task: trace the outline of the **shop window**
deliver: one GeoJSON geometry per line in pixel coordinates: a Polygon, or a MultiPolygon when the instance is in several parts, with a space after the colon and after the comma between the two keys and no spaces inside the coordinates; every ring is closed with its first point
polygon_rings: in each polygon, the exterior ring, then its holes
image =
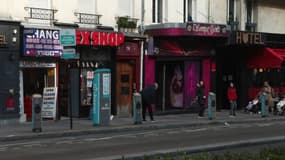
{"type": "Polygon", "coordinates": [[[80,75],[81,81],[80,79],[81,85],[80,84],[81,98],[81,104],[84,105],[91,105],[92,103],[92,98],[93,84],[94,72],[91,70],[86,69],[82,69],[81,72],[81,77],[80,75]]]}

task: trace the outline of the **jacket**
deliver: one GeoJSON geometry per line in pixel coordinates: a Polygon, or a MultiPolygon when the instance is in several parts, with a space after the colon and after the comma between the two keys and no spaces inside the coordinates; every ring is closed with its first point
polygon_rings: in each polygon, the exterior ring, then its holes
{"type": "Polygon", "coordinates": [[[231,101],[236,101],[237,100],[237,96],[236,89],[235,87],[229,87],[227,92],[228,100],[231,101]]]}
{"type": "Polygon", "coordinates": [[[153,84],[151,85],[150,85],[144,88],[141,92],[142,99],[145,103],[149,104],[153,104],[155,102],[155,98],[156,94],[155,95],[156,90],[155,89],[155,85],[153,84]]]}

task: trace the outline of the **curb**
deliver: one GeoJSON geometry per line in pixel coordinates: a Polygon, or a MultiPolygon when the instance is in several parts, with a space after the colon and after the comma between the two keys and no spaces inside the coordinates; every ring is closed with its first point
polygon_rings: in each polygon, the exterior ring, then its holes
{"type": "Polygon", "coordinates": [[[221,151],[223,150],[234,149],[244,147],[252,147],[260,145],[269,144],[273,144],[278,143],[285,142],[285,136],[279,136],[277,137],[263,138],[247,140],[238,141],[221,143],[206,145],[204,145],[193,147],[182,148],[176,149],[160,150],[151,152],[147,152],[136,154],[125,155],[117,156],[107,157],[96,159],[97,160],[102,159],[118,160],[122,160],[122,156],[126,160],[141,160],[146,156],[157,156],[161,155],[170,154],[174,156],[179,154],[179,153],[183,152],[187,154],[191,154],[205,152],[221,151]]]}
{"type": "Polygon", "coordinates": [[[147,131],[157,129],[167,129],[193,127],[197,127],[213,125],[225,125],[225,122],[232,124],[256,123],[265,122],[270,122],[285,121],[285,118],[265,118],[264,119],[260,119],[238,120],[234,120],[234,119],[227,121],[229,120],[210,120],[206,122],[193,123],[173,124],[159,124],[159,123],[146,126],[135,125],[124,127],[110,128],[106,128],[102,129],[98,128],[83,130],[68,130],[60,132],[50,132],[32,133],[28,135],[4,136],[0,137],[0,142],[7,142],[12,141],[33,139],[54,138],[65,137],[76,136],[80,136],[94,134],[118,133],[133,131],[147,131]]]}

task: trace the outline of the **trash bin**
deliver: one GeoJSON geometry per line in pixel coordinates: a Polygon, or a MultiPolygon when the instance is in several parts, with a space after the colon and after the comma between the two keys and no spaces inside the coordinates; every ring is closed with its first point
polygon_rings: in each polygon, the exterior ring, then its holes
{"type": "Polygon", "coordinates": [[[136,124],[141,124],[142,122],[142,107],[141,94],[136,92],[137,93],[133,93],[133,123],[136,124]]]}
{"type": "Polygon", "coordinates": [[[208,119],[211,119],[209,120],[216,118],[216,94],[212,92],[209,92],[208,101],[208,119]]]}
{"type": "Polygon", "coordinates": [[[42,106],[42,96],[39,94],[33,94],[32,97],[32,131],[35,132],[41,132],[42,130],[42,118],[41,114],[42,106]]]}

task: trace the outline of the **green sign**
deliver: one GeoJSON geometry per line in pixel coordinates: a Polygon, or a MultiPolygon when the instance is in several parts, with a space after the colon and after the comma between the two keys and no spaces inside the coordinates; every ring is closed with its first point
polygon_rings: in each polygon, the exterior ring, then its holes
{"type": "Polygon", "coordinates": [[[74,46],[76,45],[76,41],[75,37],[76,39],[75,33],[75,29],[61,29],[60,33],[60,37],[61,45],[64,46],[74,46]]]}

